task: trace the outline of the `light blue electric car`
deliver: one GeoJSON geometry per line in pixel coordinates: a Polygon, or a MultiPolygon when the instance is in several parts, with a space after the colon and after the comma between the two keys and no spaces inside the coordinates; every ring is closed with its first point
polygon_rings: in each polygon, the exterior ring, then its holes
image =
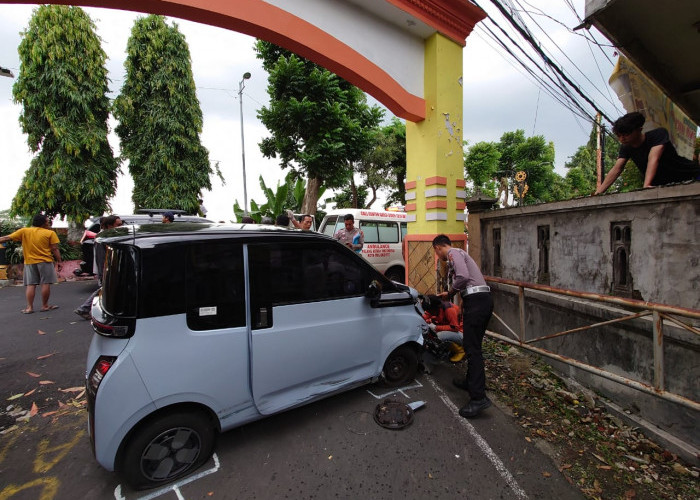
{"type": "Polygon", "coordinates": [[[86,374],[90,437],[96,459],[105,469],[117,471],[133,489],[152,488],[190,473],[210,458],[219,432],[383,378],[388,384],[399,385],[411,381],[416,373],[425,323],[416,308],[417,291],[387,279],[359,256],[327,236],[318,233],[251,225],[225,226],[181,223],[122,227],[105,233],[97,242],[108,246],[103,287],[92,308],[94,336],[88,354],[86,374]]]}

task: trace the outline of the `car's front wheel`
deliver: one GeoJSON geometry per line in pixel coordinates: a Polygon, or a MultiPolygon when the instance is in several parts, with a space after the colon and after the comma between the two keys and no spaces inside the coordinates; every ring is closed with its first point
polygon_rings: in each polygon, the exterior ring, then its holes
{"type": "Polygon", "coordinates": [[[216,432],[209,419],[203,412],[195,411],[191,412],[177,412],[155,417],[141,426],[131,435],[122,455],[118,470],[131,488],[138,490],[155,487],[172,481],[193,471],[204,463],[212,454],[216,438],[216,432]]]}
{"type": "Polygon", "coordinates": [[[390,354],[385,362],[382,373],[382,377],[385,383],[392,387],[396,387],[404,385],[412,381],[416,376],[418,364],[418,355],[415,349],[408,345],[402,345],[397,348],[390,354]]]}
{"type": "Polygon", "coordinates": [[[404,284],[405,280],[405,272],[403,268],[397,267],[393,267],[386,271],[385,275],[389,280],[404,284]]]}

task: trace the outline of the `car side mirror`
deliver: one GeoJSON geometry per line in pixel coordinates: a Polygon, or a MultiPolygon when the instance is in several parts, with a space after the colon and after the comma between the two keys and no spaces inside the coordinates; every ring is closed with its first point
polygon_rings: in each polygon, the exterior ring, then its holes
{"type": "Polygon", "coordinates": [[[368,298],[374,300],[378,299],[381,295],[382,289],[381,283],[377,280],[374,280],[370,283],[365,295],[368,298]]]}

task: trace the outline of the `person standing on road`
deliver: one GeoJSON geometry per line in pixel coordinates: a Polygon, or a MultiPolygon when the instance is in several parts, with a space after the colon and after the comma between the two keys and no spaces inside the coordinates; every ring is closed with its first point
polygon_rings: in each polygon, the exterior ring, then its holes
{"type": "Polygon", "coordinates": [[[173,223],[174,221],[174,213],[171,211],[167,211],[162,214],[162,223],[168,224],[169,223],[173,223]]]}
{"type": "MultiPolygon", "coordinates": [[[[94,263],[97,272],[98,288],[77,308],[73,312],[78,315],[87,320],[91,320],[91,309],[93,300],[98,294],[101,289],[106,250],[104,245],[96,242],[93,249],[94,255],[94,263]]],[[[100,232],[121,226],[123,222],[117,215],[111,215],[100,218],[100,232]]]]}
{"type": "Polygon", "coordinates": [[[23,281],[26,288],[27,307],[20,311],[24,314],[30,314],[34,312],[33,305],[37,285],[41,285],[42,311],[56,310],[58,306],[49,304],[50,292],[50,285],[57,282],[57,271],[61,270],[63,265],[61,255],[58,247],[59,239],[55,231],[50,229],[51,221],[46,215],[38,214],[33,217],[32,227],[22,228],[6,236],[0,237],[0,243],[11,240],[21,242],[24,259],[23,281]]]}
{"type": "Polygon", "coordinates": [[[333,238],[358,253],[360,253],[364,244],[364,233],[358,228],[354,228],[354,217],[351,213],[344,216],[344,228],[339,229],[334,235],[333,238]]]}
{"type": "Polygon", "coordinates": [[[448,263],[449,275],[452,279],[449,291],[437,294],[438,297],[450,299],[458,293],[462,296],[463,319],[463,345],[467,358],[467,371],[465,379],[457,378],[453,380],[454,385],[469,392],[471,400],[459,410],[460,415],[466,418],[473,418],[492,404],[485,392],[485,371],[482,350],[482,343],[486,328],[493,312],[493,301],[488,287],[476,263],[464,250],[452,247],[450,239],[442,233],[433,239],[432,246],[438,258],[448,263]]]}

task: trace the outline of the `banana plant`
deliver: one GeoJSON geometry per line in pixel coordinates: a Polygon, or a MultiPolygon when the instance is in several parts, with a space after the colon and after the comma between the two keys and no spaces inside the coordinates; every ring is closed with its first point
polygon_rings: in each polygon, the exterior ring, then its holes
{"type": "MultiPolygon", "coordinates": [[[[266,199],[265,203],[260,205],[254,200],[250,201],[250,209],[248,215],[254,219],[259,224],[263,217],[270,217],[274,220],[276,216],[284,213],[288,210],[292,210],[295,213],[301,209],[306,189],[306,182],[300,178],[295,178],[294,172],[289,172],[284,179],[284,184],[277,183],[276,191],[266,185],[266,184],[261,174],[259,177],[260,186],[266,199]]],[[[237,199],[233,207],[236,218],[239,222],[244,213],[237,199]]],[[[319,192],[319,197],[326,189],[322,187],[319,192]]]]}

